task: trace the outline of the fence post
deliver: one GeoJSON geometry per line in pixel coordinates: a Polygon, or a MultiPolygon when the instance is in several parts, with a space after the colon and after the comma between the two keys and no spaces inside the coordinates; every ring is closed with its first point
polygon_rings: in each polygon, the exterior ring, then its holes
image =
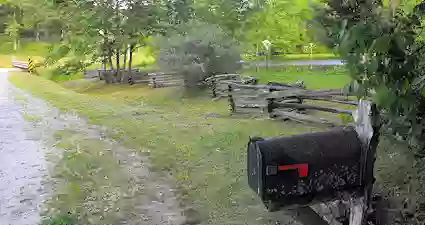
{"type": "Polygon", "coordinates": [[[269,118],[273,118],[276,116],[273,113],[274,107],[275,109],[274,104],[274,100],[276,99],[272,98],[268,98],[267,101],[267,109],[269,117],[269,118]]]}
{"type": "Polygon", "coordinates": [[[230,84],[228,84],[228,92],[229,108],[231,113],[235,113],[236,112],[235,108],[235,104],[232,93],[233,89],[232,90],[232,85],[230,84]]]}
{"type": "Polygon", "coordinates": [[[216,88],[216,84],[217,86],[215,78],[213,76],[212,81],[212,92],[213,98],[216,98],[217,97],[216,88]]]}
{"type": "Polygon", "coordinates": [[[152,78],[152,88],[156,88],[156,79],[153,75],[152,78]]]}
{"type": "Polygon", "coordinates": [[[366,224],[367,216],[371,203],[372,191],[375,180],[374,173],[374,165],[376,158],[376,151],[379,140],[379,131],[380,127],[379,118],[379,112],[375,104],[369,101],[361,99],[359,102],[357,110],[352,114],[355,122],[355,129],[362,144],[363,156],[362,171],[361,176],[365,178],[365,186],[364,193],[359,197],[350,199],[350,210],[349,225],[361,225],[366,224]]]}
{"type": "Polygon", "coordinates": [[[128,83],[129,85],[133,85],[134,83],[133,78],[131,73],[130,71],[128,78],[128,83]]]}

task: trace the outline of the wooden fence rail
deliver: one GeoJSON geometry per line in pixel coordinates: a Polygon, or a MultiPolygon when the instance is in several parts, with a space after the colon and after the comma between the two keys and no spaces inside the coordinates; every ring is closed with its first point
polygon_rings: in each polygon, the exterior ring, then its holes
{"type": "Polygon", "coordinates": [[[100,69],[96,70],[89,70],[85,72],[85,76],[87,79],[98,78],[105,81],[105,83],[111,84],[114,83],[129,83],[130,85],[140,83],[145,83],[154,88],[166,87],[175,86],[183,86],[184,82],[183,76],[179,76],[179,75],[173,72],[166,72],[168,73],[160,72],[152,72],[150,73],[138,70],[139,69],[133,69],[130,77],[130,72],[126,70],[127,71],[120,71],[122,74],[122,78],[121,76],[119,80],[116,75],[116,70],[107,70],[100,69]]]}
{"type": "Polygon", "coordinates": [[[348,115],[352,114],[352,108],[358,104],[357,102],[352,100],[339,89],[335,89],[313,90],[305,88],[302,82],[298,82],[295,84],[282,84],[270,82],[271,85],[255,85],[243,84],[243,79],[236,74],[228,74],[210,77],[205,81],[212,87],[212,97],[228,97],[229,110],[231,114],[263,115],[272,118],[288,119],[301,122],[325,124],[332,126],[342,125],[342,120],[341,116],[331,114],[348,115]]]}
{"type": "Polygon", "coordinates": [[[163,73],[164,72],[160,72],[156,73],[149,73],[149,85],[153,88],[167,87],[174,86],[183,86],[184,84],[184,80],[183,76],[181,76],[173,72],[163,73]]]}
{"type": "Polygon", "coordinates": [[[28,70],[28,62],[18,61],[12,61],[12,67],[19,68],[19,69],[28,70]]]}

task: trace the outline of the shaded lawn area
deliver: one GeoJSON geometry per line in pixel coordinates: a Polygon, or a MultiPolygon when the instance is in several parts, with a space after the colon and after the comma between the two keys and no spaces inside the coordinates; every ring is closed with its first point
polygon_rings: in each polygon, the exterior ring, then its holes
{"type": "Polygon", "coordinates": [[[278,123],[268,120],[238,119],[230,118],[227,113],[227,103],[223,101],[212,101],[203,97],[195,98],[180,98],[184,94],[177,88],[151,89],[144,85],[107,85],[100,83],[88,83],[88,81],[75,81],[68,83],[66,87],[36,76],[29,77],[23,73],[14,75],[10,78],[11,82],[17,86],[32,93],[36,96],[45,99],[53,105],[66,111],[76,111],[92,123],[106,126],[115,130],[110,136],[122,142],[129,147],[142,151],[147,148],[151,151],[153,169],[170,173],[177,179],[180,192],[185,203],[200,211],[204,219],[203,224],[275,224],[274,219],[284,217],[284,221],[291,222],[282,212],[274,213],[267,213],[252,190],[248,189],[246,177],[246,144],[250,135],[255,135],[267,137],[313,131],[318,129],[295,123],[278,123]]]}

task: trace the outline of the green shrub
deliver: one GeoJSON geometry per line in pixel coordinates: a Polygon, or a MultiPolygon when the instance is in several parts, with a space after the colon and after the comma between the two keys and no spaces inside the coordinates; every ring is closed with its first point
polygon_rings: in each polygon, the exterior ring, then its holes
{"type": "Polygon", "coordinates": [[[199,81],[215,74],[236,73],[242,66],[237,62],[241,60],[240,54],[239,45],[221,29],[217,25],[206,24],[194,21],[192,21],[185,25],[181,26],[176,33],[171,34],[167,37],[158,37],[155,42],[159,47],[159,51],[157,57],[157,62],[161,70],[177,72],[185,76],[185,85],[190,88],[195,86],[199,81]]]}

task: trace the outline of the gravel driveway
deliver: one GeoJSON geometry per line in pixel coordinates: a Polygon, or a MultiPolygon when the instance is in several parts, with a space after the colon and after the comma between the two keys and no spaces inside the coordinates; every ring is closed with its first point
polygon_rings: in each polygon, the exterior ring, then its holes
{"type": "Polygon", "coordinates": [[[12,224],[16,225],[25,224],[37,224],[40,220],[41,204],[45,196],[45,192],[42,183],[48,174],[46,163],[44,156],[44,147],[41,141],[36,138],[31,137],[31,129],[35,129],[24,119],[23,111],[21,105],[16,103],[13,92],[13,88],[7,79],[7,70],[0,68],[0,224],[12,224]]]}
{"type": "Polygon", "coordinates": [[[131,209],[122,220],[124,224],[147,224],[158,225],[162,224],[173,225],[182,224],[186,220],[173,189],[171,188],[170,183],[149,170],[149,160],[147,156],[141,155],[104,136],[105,128],[89,124],[75,113],[64,113],[40,99],[34,97],[10,84],[8,80],[8,70],[0,68],[0,225],[8,224],[19,225],[33,225],[41,222],[45,202],[55,195],[56,184],[61,181],[50,177],[49,173],[57,162],[61,155],[61,149],[56,148],[54,144],[54,132],[71,129],[77,131],[89,139],[102,140],[108,149],[114,149],[113,154],[120,163],[121,173],[131,181],[131,190],[122,190],[133,192],[132,200],[126,202],[131,209]],[[143,187],[143,191],[135,191],[136,183],[143,187]],[[144,192],[151,193],[145,196],[144,192]]]}

